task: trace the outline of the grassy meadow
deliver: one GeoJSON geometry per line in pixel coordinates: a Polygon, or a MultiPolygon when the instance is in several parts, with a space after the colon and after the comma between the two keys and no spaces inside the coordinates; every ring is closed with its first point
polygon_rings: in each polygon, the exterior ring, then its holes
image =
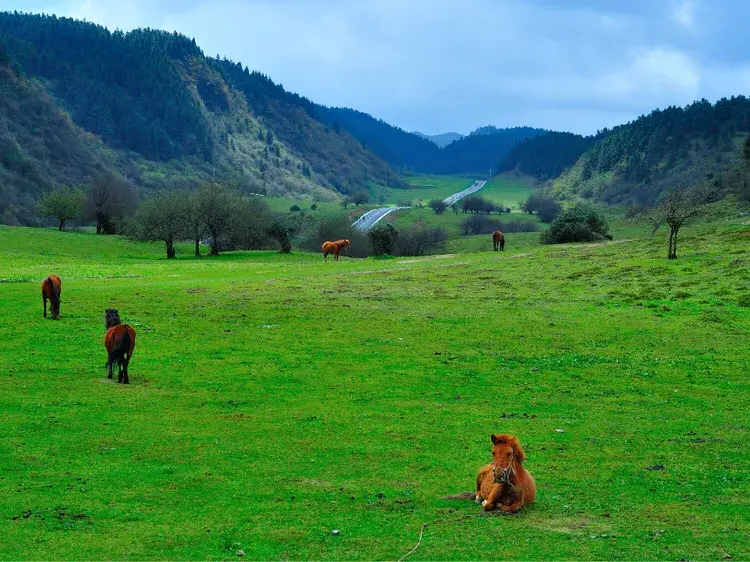
{"type": "Polygon", "coordinates": [[[164,260],[162,246],[82,233],[0,227],[0,558],[9,559],[236,559],[240,549],[248,559],[398,559],[415,546],[422,522],[428,522],[420,548],[408,559],[579,559],[748,560],[748,517],[750,320],[750,225],[727,208],[681,232],[680,259],[667,261],[664,231],[652,238],[645,223],[615,223],[615,243],[539,247],[537,233],[510,236],[506,252],[482,251],[487,237],[465,237],[446,255],[421,258],[349,259],[324,264],[316,253],[237,252],[196,260],[185,245],[177,260],[164,260]],[[492,432],[517,434],[527,450],[527,466],[538,482],[538,500],[517,516],[484,515],[473,502],[441,500],[443,495],[472,490],[477,469],[488,462],[492,432]],[[115,307],[138,334],[128,387],[104,379],[104,308],[115,307]],[[54,271],[64,280],[60,321],[43,320],[39,282],[54,271]]]}

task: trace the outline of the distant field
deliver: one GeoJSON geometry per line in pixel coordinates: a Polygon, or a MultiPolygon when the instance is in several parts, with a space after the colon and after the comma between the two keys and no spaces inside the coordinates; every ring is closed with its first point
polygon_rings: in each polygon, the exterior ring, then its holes
{"type": "Polygon", "coordinates": [[[520,206],[528,197],[533,192],[533,188],[522,181],[515,178],[502,176],[496,176],[481,189],[478,194],[490,200],[504,205],[510,207],[515,211],[520,210],[520,206]]]}
{"type": "Polygon", "coordinates": [[[468,187],[475,181],[468,178],[448,176],[407,176],[404,180],[409,187],[408,189],[389,189],[386,195],[386,202],[396,204],[402,202],[410,202],[410,204],[418,204],[419,201],[427,202],[434,198],[438,198],[443,199],[468,187]]]}
{"type": "Polygon", "coordinates": [[[749,560],[748,477],[750,470],[750,288],[748,282],[750,228],[734,209],[724,207],[708,220],[683,228],[679,260],[665,260],[665,232],[651,238],[647,223],[616,221],[615,243],[539,246],[536,234],[511,236],[506,252],[491,252],[485,236],[451,240],[447,255],[422,258],[350,259],[324,264],[317,253],[238,252],[197,260],[180,244],[178,260],[164,260],[162,246],[93,235],[0,226],[0,508],[0,559],[237,559],[241,549],[247,559],[397,560],[415,546],[423,522],[428,522],[421,547],[408,560],[465,559],[581,559],[749,560]],[[472,489],[477,469],[488,461],[492,432],[518,434],[539,487],[537,501],[519,516],[484,516],[473,502],[441,500],[441,496],[472,489]],[[113,306],[139,332],[128,387],[104,381],[103,310],[113,306]],[[43,320],[38,283],[52,271],[63,277],[61,320],[43,320]]]}

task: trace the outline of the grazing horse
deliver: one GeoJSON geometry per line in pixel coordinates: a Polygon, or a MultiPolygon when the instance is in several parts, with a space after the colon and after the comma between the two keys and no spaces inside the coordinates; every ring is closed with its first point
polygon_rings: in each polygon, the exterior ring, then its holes
{"type": "Polygon", "coordinates": [[[492,454],[493,458],[492,464],[484,466],[478,474],[475,501],[482,504],[484,511],[490,511],[496,508],[508,513],[516,513],[525,506],[533,502],[536,495],[536,486],[533,477],[521,464],[525,459],[525,454],[518,441],[517,437],[508,435],[494,435],[490,436],[493,444],[492,454]]]}
{"type": "Polygon", "coordinates": [[[114,309],[107,309],[105,312],[106,324],[107,329],[104,341],[105,347],[108,353],[108,360],[106,365],[108,369],[108,378],[113,378],[113,364],[118,363],[118,383],[129,384],[128,369],[128,365],[133,353],[135,345],[136,333],[134,329],[126,324],[122,324],[119,317],[118,311],[114,309]]]}
{"type": "Polygon", "coordinates": [[[504,250],[505,242],[504,234],[500,231],[495,231],[492,233],[493,247],[494,251],[498,251],[498,247],[501,251],[504,250]]]}
{"type": "Polygon", "coordinates": [[[350,242],[347,238],[333,242],[334,241],[326,241],[322,246],[322,250],[324,261],[327,261],[327,255],[334,254],[335,261],[338,261],[340,252],[344,248],[350,248],[350,242]]]}
{"type": "Polygon", "coordinates": [[[44,311],[43,312],[43,317],[47,317],[47,300],[50,300],[50,310],[52,319],[59,319],[59,313],[61,290],[61,281],[59,276],[53,274],[49,276],[42,282],[41,287],[44,311]]]}

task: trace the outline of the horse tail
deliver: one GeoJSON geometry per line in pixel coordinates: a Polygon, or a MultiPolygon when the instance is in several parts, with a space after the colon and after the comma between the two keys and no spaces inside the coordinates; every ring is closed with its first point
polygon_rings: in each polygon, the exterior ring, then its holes
{"type": "Polygon", "coordinates": [[[445,500],[474,500],[476,496],[476,493],[468,492],[461,493],[444,496],[440,499],[445,500]]]}
{"type": "Polygon", "coordinates": [[[129,351],[132,342],[130,334],[127,329],[125,329],[121,339],[108,355],[108,361],[107,365],[108,367],[116,361],[122,360],[129,351]]]}
{"type": "Polygon", "coordinates": [[[60,302],[61,290],[61,283],[56,283],[52,280],[51,279],[52,292],[52,296],[53,294],[55,300],[55,304],[59,306],[60,302]]]}

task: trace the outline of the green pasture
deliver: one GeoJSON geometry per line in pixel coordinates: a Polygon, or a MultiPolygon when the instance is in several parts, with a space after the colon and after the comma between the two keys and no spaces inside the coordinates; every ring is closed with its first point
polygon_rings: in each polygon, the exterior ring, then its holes
{"type": "Polygon", "coordinates": [[[485,236],[451,240],[446,256],[328,261],[309,253],[239,252],[195,259],[183,245],[176,261],[163,259],[163,246],[89,234],[0,227],[0,559],[237,559],[241,549],[247,559],[399,559],[416,545],[422,524],[428,522],[421,545],[408,559],[722,560],[750,559],[748,514],[750,322],[750,225],[734,209],[727,208],[681,232],[680,259],[668,261],[663,231],[652,238],[647,225],[633,221],[614,224],[614,243],[538,246],[536,233],[513,236],[505,252],[481,251],[485,236]],[[537,501],[517,516],[484,515],[473,502],[442,500],[442,496],[472,489],[476,472],[488,459],[492,432],[518,434],[538,485],[537,501]],[[128,387],[105,380],[104,309],[113,306],[138,332],[128,387]],[[60,321],[43,320],[39,282],[54,271],[64,280],[60,321]]]}

